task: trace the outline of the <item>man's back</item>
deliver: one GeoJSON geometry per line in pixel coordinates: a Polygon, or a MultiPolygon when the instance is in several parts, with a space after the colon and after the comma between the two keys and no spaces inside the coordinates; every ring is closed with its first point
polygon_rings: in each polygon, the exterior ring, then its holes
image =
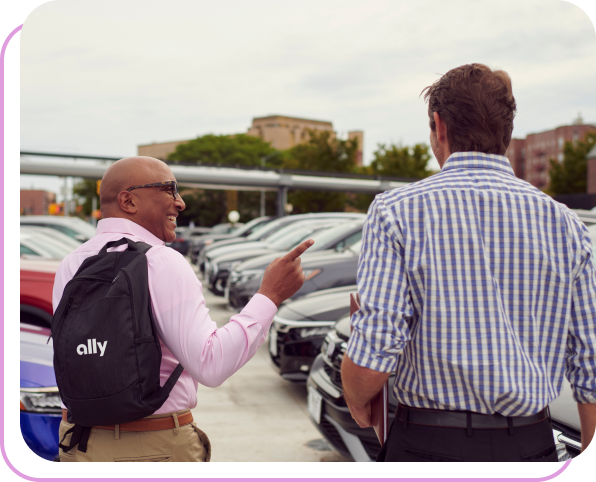
{"type": "MultiPolygon", "coordinates": [[[[591,261],[591,243],[586,229],[573,213],[527,183],[516,178],[505,157],[481,153],[455,153],[448,159],[440,173],[420,182],[378,196],[370,210],[359,268],[359,286],[364,308],[353,320],[356,335],[350,344],[349,356],[356,363],[378,371],[397,370],[396,394],[401,403],[415,407],[464,410],[513,416],[534,414],[559,395],[565,369],[565,351],[574,349],[578,338],[585,338],[593,327],[581,314],[587,300],[581,297],[573,298],[574,282],[581,282],[581,273],[591,261]],[[372,351],[386,354],[402,350],[400,358],[390,357],[366,363],[372,351]],[[366,329],[378,324],[388,327],[369,336],[366,329]],[[366,332],[367,343],[359,343],[358,338],[366,332]]],[[[575,395],[580,400],[587,380],[580,369],[584,362],[576,355],[570,355],[567,360],[575,395]]]]}

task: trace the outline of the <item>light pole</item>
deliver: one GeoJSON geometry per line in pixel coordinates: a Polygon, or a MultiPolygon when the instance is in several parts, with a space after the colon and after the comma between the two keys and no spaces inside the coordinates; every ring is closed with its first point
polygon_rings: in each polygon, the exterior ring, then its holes
{"type": "MultiPolygon", "coordinates": [[[[260,215],[261,217],[265,216],[265,191],[261,189],[260,204],[260,215]]],[[[266,161],[267,161],[278,155],[282,151],[277,151],[262,158],[261,159],[261,167],[264,168],[265,166],[266,161]]]]}

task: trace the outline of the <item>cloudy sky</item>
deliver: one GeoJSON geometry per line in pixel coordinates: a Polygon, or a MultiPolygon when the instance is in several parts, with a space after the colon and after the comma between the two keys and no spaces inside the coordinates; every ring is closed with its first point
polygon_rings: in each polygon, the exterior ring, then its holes
{"type": "MultiPolygon", "coordinates": [[[[21,150],[116,156],[134,155],[139,144],[192,138],[206,133],[227,134],[247,131],[253,117],[278,114],[332,121],[339,134],[360,128],[365,134],[365,163],[369,163],[378,142],[411,144],[428,141],[428,124],[425,104],[418,94],[449,69],[465,63],[481,62],[510,72],[518,108],[513,136],[517,137],[571,123],[580,112],[585,122],[596,124],[596,38],[591,20],[577,6],[558,0],[487,1],[483,0],[367,0],[306,0],[295,2],[273,0],[167,1],[139,0],[58,0],[40,6],[27,19],[21,33],[21,150]]],[[[21,187],[54,187],[57,180],[21,175],[21,187]]]]}

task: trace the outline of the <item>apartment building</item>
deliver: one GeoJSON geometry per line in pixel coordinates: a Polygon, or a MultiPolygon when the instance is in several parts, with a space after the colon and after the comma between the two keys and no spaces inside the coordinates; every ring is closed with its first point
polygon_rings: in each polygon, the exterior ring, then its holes
{"type": "MultiPolygon", "coordinates": [[[[333,128],[333,122],[279,115],[270,115],[262,117],[254,117],[246,134],[260,138],[264,141],[270,143],[273,148],[280,150],[285,150],[308,141],[310,131],[330,131],[333,137],[337,135],[333,128]]],[[[154,157],[165,160],[169,154],[173,152],[178,145],[188,142],[189,140],[167,142],[138,145],[138,155],[154,157]]],[[[358,149],[356,157],[357,165],[362,165],[363,139],[363,131],[356,130],[348,132],[348,139],[358,139],[358,149]]]]}
{"type": "Polygon", "coordinates": [[[561,162],[563,159],[563,150],[566,141],[574,142],[583,139],[588,132],[596,131],[596,125],[584,124],[580,115],[572,125],[561,126],[550,130],[527,135],[525,139],[512,139],[505,155],[509,158],[516,175],[540,189],[547,188],[549,181],[550,158],[561,162]]]}

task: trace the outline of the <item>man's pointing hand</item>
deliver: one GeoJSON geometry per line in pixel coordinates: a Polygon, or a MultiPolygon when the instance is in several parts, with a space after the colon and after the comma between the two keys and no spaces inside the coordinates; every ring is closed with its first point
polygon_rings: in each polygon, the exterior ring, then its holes
{"type": "Polygon", "coordinates": [[[305,278],[301,266],[301,261],[300,257],[308,248],[314,244],[313,240],[309,239],[296,247],[284,256],[276,259],[268,266],[265,272],[261,286],[258,293],[265,295],[278,306],[284,301],[292,296],[302,287],[305,278]]]}

